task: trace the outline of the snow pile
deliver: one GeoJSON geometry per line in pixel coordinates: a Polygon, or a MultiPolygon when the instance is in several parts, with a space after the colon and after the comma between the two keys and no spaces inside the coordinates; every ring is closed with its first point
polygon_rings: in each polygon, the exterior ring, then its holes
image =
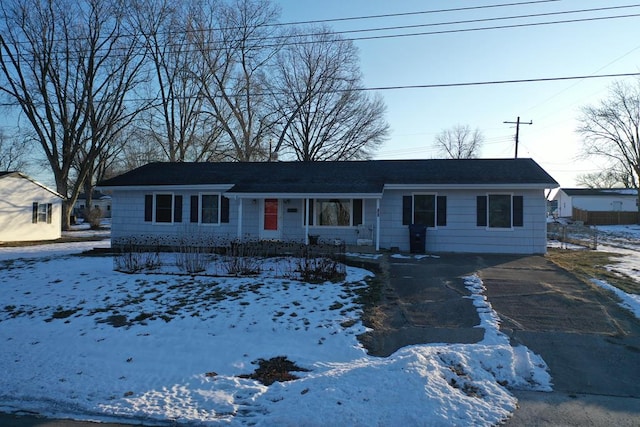
{"type": "Polygon", "coordinates": [[[367,271],[349,267],[345,283],[310,284],[264,275],[247,278],[127,274],[112,271],[112,258],[62,255],[79,250],[79,243],[42,251],[40,259],[33,247],[28,254],[18,248],[14,257],[5,250],[0,255],[3,281],[0,285],[0,363],[6,373],[0,377],[0,410],[11,412],[29,411],[52,417],[169,424],[173,422],[240,425],[495,425],[515,411],[517,401],[507,388],[550,390],[550,379],[543,361],[524,347],[510,347],[507,337],[497,331],[499,319],[484,296],[482,282],[475,276],[466,279],[486,332],[482,343],[467,345],[417,345],[404,348],[387,358],[369,357],[356,338],[366,330],[360,322],[361,308],[357,303],[357,292],[366,285],[367,271]],[[294,372],[300,379],[267,386],[239,375],[253,373],[256,360],[284,356],[308,372],[294,372]]]}
{"type": "Polygon", "coordinates": [[[621,301],[619,305],[626,309],[630,310],[636,317],[640,319],[640,295],[629,294],[611,285],[607,282],[603,280],[595,279],[591,279],[592,283],[593,283],[602,288],[610,291],[614,293],[621,301]]]}

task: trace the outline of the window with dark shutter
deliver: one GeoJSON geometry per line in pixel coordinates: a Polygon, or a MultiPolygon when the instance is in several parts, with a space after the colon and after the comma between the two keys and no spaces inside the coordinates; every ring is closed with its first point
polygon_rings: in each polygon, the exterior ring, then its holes
{"type": "Polygon", "coordinates": [[[52,222],[52,205],[53,204],[49,203],[47,205],[47,217],[46,222],[49,224],[53,223],[52,222]]]}
{"type": "Polygon", "coordinates": [[[197,223],[198,221],[199,203],[199,196],[193,194],[190,198],[190,222],[193,223],[197,223]]]}
{"type": "Polygon", "coordinates": [[[173,194],[156,194],[155,197],[155,223],[171,223],[173,218],[173,194]]]}
{"type": "Polygon", "coordinates": [[[363,222],[363,199],[353,199],[353,224],[354,226],[361,225],[363,222]]]}
{"type": "Polygon", "coordinates": [[[413,221],[413,196],[403,196],[402,203],[402,225],[410,225],[413,221]]]}
{"type": "Polygon", "coordinates": [[[174,222],[182,222],[182,201],[183,199],[181,195],[175,195],[174,198],[174,219],[173,217],[174,222]]]}
{"type": "Polygon", "coordinates": [[[151,195],[145,195],[145,202],[144,221],[146,222],[150,222],[154,219],[152,218],[153,212],[153,196],[151,195]]]}
{"type": "Polygon", "coordinates": [[[487,226],[487,196],[477,196],[477,226],[487,226]]]}
{"type": "Polygon", "coordinates": [[[523,196],[513,196],[512,202],[513,204],[513,227],[523,227],[523,196]]]}
{"type": "Polygon", "coordinates": [[[38,222],[38,204],[37,202],[33,202],[32,207],[32,223],[34,223],[34,224],[38,222]]]}
{"type": "Polygon", "coordinates": [[[221,197],[221,213],[220,222],[223,223],[229,223],[229,212],[230,214],[229,198],[222,196],[221,197]]]}
{"type": "Polygon", "coordinates": [[[447,226],[447,196],[437,196],[437,226],[447,226]]]}

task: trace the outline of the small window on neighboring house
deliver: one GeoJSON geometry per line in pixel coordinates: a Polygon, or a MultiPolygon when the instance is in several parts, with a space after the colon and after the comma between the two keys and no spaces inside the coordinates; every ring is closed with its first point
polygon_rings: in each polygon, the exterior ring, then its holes
{"type": "Polygon", "coordinates": [[[488,194],[487,196],[477,196],[477,226],[484,226],[490,228],[502,228],[523,227],[523,196],[513,196],[509,194],[488,194]]]}
{"type": "Polygon", "coordinates": [[[442,226],[446,226],[447,212],[447,200],[446,196],[438,196],[431,194],[415,194],[414,196],[403,196],[403,225],[417,224],[424,225],[428,227],[442,226]]]}
{"type": "Polygon", "coordinates": [[[32,207],[32,223],[43,223],[52,224],[52,203],[43,203],[33,202],[32,207]]]}

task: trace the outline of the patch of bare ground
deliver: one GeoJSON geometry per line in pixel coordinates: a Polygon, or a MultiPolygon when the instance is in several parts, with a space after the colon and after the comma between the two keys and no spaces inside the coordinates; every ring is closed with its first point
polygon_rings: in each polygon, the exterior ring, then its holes
{"type": "Polygon", "coordinates": [[[630,294],[640,294],[640,284],[632,278],[622,273],[605,268],[607,266],[614,265],[620,262],[618,258],[625,256],[623,255],[609,252],[586,250],[572,250],[549,248],[547,253],[546,258],[561,268],[571,273],[578,278],[586,283],[591,284],[590,279],[594,278],[602,280],[630,294]]]}
{"type": "Polygon", "coordinates": [[[308,372],[309,370],[298,366],[293,362],[287,359],[286,356],[279,356],[269,359],[259,359],[251,363],[259,365],[253,373],[239,375],[240,378],[253,379],[258,381],[267,386],[271,385],[275,382],[279,382],[292,381],[300,378],[295,375],[291,372],[308,372]]]}

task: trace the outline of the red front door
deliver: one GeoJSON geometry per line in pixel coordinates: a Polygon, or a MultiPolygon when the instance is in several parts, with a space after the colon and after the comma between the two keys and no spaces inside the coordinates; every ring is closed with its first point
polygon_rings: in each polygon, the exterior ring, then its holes
{"type": "Polygon", "coordinates": [[[264,230],[273,231],[278,231],[278,206],[279,204],[278,199],[264,199],[264,230]]]}

